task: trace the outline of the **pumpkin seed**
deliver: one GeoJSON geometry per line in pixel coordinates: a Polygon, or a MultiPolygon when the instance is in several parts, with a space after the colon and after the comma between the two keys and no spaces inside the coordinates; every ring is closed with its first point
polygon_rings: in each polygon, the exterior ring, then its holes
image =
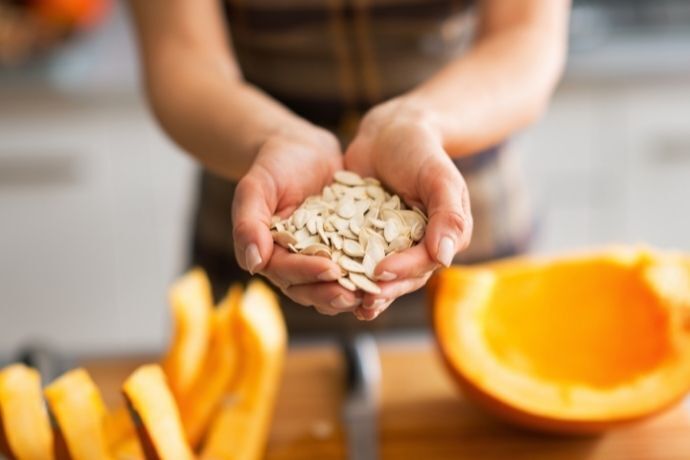
{"type": "Polygon", "coordinates": [[[330,233],[326,235],[328,236],[332,246],[339,250],[343,249],[343,240],[342,236],[334,232],[330,233]]]}
{"type": "Polygon", "coordinates": [[[341,184],[352,186],[357,186],[365,184],[364,180],[357,174],[351,171],[347,171],[341,170],[343,171],[337,171],[334,175],[335,181],[341,184]]]}
{"type": "Polygon", "coordinates": [[[361,263],[357,262],[349,257],[344,255],[339,258],[337,262],[342,268],[348,272],[353,273],[353,272],[358,273],[364,273],[364,268],[361,263]]]}
{"type": "Polygon", "coordinates": [[[386,221],[384,228],[384,236],[385,240],[389,243],[399,236],[400,232],[397,222],[393,219],[391,219],[386,221]]]}
{"type": "Polygon", "coordinates": [[[312,255],[330,258],[331,254],[330,248],[326,245],[318,243],[316,243],[308,246],[301,250],[301,254],[308,255],[312,255]]]}
{"type": "Polygon", "coordinates": [[[309,196],[286,220],[277,215],[271,217],[271,233],[276,243],[296,253],[329,258],[340,266],[344,276],[338,282],[346,289],[378,293],[380,289],[374,281],[374,268],[388,254],[405,250],[422,239],[428,219],[418,207],[408,208],[397,195],[388,193],[375,178],[362,178],[351,171],[339,171],[334,176],[334,182],[324,187],[320,195],[309,196]]]}
{"type": "Polygon", "coordinates": [[[354,216],[357,210],[355,206],[354,200],[352,197],[345,195],[340,201],[336,210],[337,214],[343,218],[348,219],[354,216]]]}
{"type": "Polygon", "coordinates": [[[362,290],[369,293],[376,294],[380,294],[381,290],[379,286],[375,283],[365,276],[357,273],[350,272],[349,277],[353,284],[362,290]]]}
{"type": "Polygon", "coordinates": [[[282,246],[286,246],[290,244],[294,245],[298,243],[297,239],[293,235],[293,234],[286,231],[272,231],[272,235],[275,241],[282,246]]]}
{"type": "Polygon", "coordinates": [[[351,291],[356,291],[357,287],[350,279],[345,277],[338,278],[338,283],[346,289],[350,290],[351,291]]]}
{"type": "Polygon", "coordinates": [[[389,243],[387,250],[388,253],[397,252],[402,251],[411,247],[412,241],[408,237],[404,236],[398,236],[389,243]]]}
{"type": "Polygon", "coordinates": [[[343,252],[349,256],[359,258],[364,256],[364,250],[358,242],[353,240],[348,239],[343,241],[343,252]]]}

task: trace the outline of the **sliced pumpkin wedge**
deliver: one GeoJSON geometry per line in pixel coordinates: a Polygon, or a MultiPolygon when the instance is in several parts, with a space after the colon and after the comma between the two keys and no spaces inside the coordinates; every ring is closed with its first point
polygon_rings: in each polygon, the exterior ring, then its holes
{"type": "Polygon", "coordinates": [[[107,411],[98,389],[88,373],[83,369],[79,368],[65,373],[45,388],[44,393],[51,412],[57,424],[56,453],[57,458],[68,458],[72,460],[90,460],[111,459],[105,432],[105,422],[107,411]]]}
{"type": "Polygon", "coordinates": [[[522,258],[483,266],[449,268],[440,273],[433,287],[433,323],[440,349],[447,365],[468,396],[506,420],[531,428],[566,433],[594,432],[651,415],[679,400],[690,388],[690,264],[684,255],[623,247],[598,252],[545,259],[522,258]]]}
{"type": "Polygon", "coordinates": [[[106,418],[105,425],[106,436],[109,448],[114,458],[118,460],[134,460],[143,459],[144,455],[139,444],[135,426],[128,408],[123,405],[109,413],[106,418]]]}
{"type": "Polygon", "coordinates": [[[202,450],[202,458],[206,460],[253,460],[261,458],[267,441],[276,395],[279,388],[285,356],[287,341],[286,329],[278,301],[273,292],[264,284],[259,281],[253,281],[248,287],[241,301],[238,316],[238,323],[240,338],[240,365],[241,371],[234,387],[234,398],[226,400],[219,410],[212,423],[202,450]]]}
{"type": "Polygon", "coordinates": [[[189,391],[192,385],[197,379],[201,370],[208,347],[211,331],[213,301],[210,283],[203,269],[195,268],[175,282],[170,291],[170,301],[174,324],[174,331],[171,346],[163,362],[163,366],[176,401],[180,402],[189,391]]]}
{"type": "Polygon", "coordinates": [[[135,423],[145,458],[149,460],[184,460],[193,459],[194,455],[186,440],[179,413],[173,396],[168,386],[165,375],[160,366],[156,365],[145,365],[138,368],[123,384],[123,393],[137,419],[135,423]]]}
{"type": "Polygon", "coordinates": [[[20,460],[53,460],[53,438],[48,416],[43,399],[40,376],[37,371],[22,364],[14,364],[0,370],[0,453],[9,458],[14,458],[20,460]]]}
{"type": "Polygon", "coordinates": [[[237,331],[235,324],[242,295],[242,289],[240,285],[233,285],[223,300],[213,312],[210,344],[201,371],[188,394],[180,403],[180,410],[188,441],[194,447],[198,446],[207,428],[209,423],[225,394],[230,383],[236,372],[238,352],[237,331]]]}
{"type": "Polygon", "coordinates": [[[138,438],[135,433],[134,437],[129,437],[119,442],[112,450],[112,454],[115,460],[146,460],[138,438]]]}

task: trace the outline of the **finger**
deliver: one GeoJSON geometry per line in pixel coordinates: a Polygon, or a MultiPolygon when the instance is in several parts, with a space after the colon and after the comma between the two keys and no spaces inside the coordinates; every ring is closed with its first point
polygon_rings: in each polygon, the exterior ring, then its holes
{"type": "Polygon", "coordinates": [[[397,279],[418,278],[426,274],[434,271],[439,265],[437,261],[431,257],[425,245],[419,244],[401,252],[388,255],[375,268],[375,276],[378,281],[392,281],[397,279]]]}
{"type": "Polygon", "coordinates": [[[298,285],[289,287],[282,292],[296,302],[305,305],[313,305],[321,314],[333,315],[344,312],[351,312],[361,304],[361,295],[345,289],[337,283],[332,282],[330,283],[319,283],[298,285]]]}
{"type": "Polygon", "coordinates": [[[233,238],[236,258],[241,267],[253,274],[263,268],[271,257],[273,250],[273,241],[270,231],[271,217],[276,208],[276,197],[277,193],[267,172],[261,167],[255,165],[239,183],[236,189],[232,207],[233,231],[233,238]]]}
{"type": "Polygon", "coordinates": [[[428,251],[436,261],[445,266],[450,266],[456,253],[466,248],[470,241],[473,225],[470,207],[468,191],[464,180],[454,164],[447,157],[427,166],[420,176],[421,196],[426,206],[429,219],[425,233],[424,242],[428,251]]]}
{"type": "Polygon", "coordinates": [[[391,305],[394,300],[389,300],[384,302],[375,308],[369,309],[365,309],[360,306],[353,313],[356,318],[363,321],[370,321],[375,319],[391,305]]]}
{"type": "Polygon", "coordinates": [[[344,165],[346,169],[353,171],[364,177],[369,177],[375,175],[371,162],[369,159],[369,152],[371,148],[371,142],[362,135],[358,134],[346,150],[344,157],[344,165]]]}
{"type": "Polygon", "coordinates": [[[428,272],[426,275],[416,278],[403,279],[395,281],[378,284],[382,291],[378,294],[365,294],[363,298],[362,309],[378,309],[387,302],[395,299],[401,296],[417,290],[425,285],[432,274],[428,272]]]}
{"type": "Polygon", "coordinates": [[[264,268],[261,272],[279,286],[286,287],[293,285],[323,282],[336,281],[342,274],[341,268],[335,263],[329,259],[322,257],[309,256],[293,253],[279,246],[276,246],[270,259],[264,268]]]}

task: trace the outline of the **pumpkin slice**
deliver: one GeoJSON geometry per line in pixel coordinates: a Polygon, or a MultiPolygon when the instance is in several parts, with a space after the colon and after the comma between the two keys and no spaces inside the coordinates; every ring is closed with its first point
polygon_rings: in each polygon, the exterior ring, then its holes
{"type": "Polygon", "coordinates": [[[146,458],[141,447],[138,437],[137,438],[136,433],[133,437],[129,437],[119,442],[112,450],[112,454],[115,460],[143,460],[146,458]]]}
{"type": "Polygon", "coordinates": [[[172,344],[163,362],[163,366],[173,393],[179,403],[189,391],[192,385],[197,379],[202,367],[209,343],[211,328],[213,301],[210,283],[204,271],[197,268],[187,273],[172,286],[170,293],[171,308],[174,321],[174,331],[172,344]]]}
{"type": "Polygon", "coordinates": [[[179,413],[173,396],[167,384],[165,375],[159,365],[145,365],[138,368],[123,384],[123,392],[131,409],[137,415],[135,423],[145,458],[149,460],[182,460],[193,459],[194,455],[186,440],[179,413]]]}
{"type": "Polygon", "coordinates": [[[211,338],[208,352],[199,376],[186,397],[180,402],[180,410],[184,427],[189,443],[193,446],[197,446],[201,440],[211,419],[223,398],[232,379],[236,372],[238,348],[235,342],[237,332],[234,324],[237,320],[237,312],[242,296],[242,289],[240,285],[233,285],[229,291],[226,297],[214,311],[211,338]]]}
{"type": "Polygon", "coordinates": [[[50,410],[57,424],[56,433],[56,457],[74,460],[88,460],[111,459],[108,447],[105,430],[105,422],[107,411],[98,389],[88,373],[83,369],[79,368],[68,372],[64,374],[49,385],[44,391],[50,410]]]}
{"type": "Polygon", "coordinates": [[[130,413],[127,407],[121,406],[108,414],[105,421],[105,425],[106,437],[110,451],[115,459],[120,460],[128,460],[143,459],[144,455],[138,441],[136,429],[130,413]]]}
{"type": "Polygon", "coordinates": [[[53,456],[53,438],[48,415],[43,400],[40,374],[35,370],[21,364],[14,364],[0,370],[0,453],[9,458],[15,458],[19,460],[51,460],[53,456]]]}
{"type": "Polygon", "coordinates": [[[506,420],[531,428],[564,433],[589,433],[648,416],[679,400],[690,388],[690,262],[681,255],[631,248],[616,248],[594,253],[567,256],[548,260],[516,259],[501,263],[469,268],[452,268],[442,271],[435,282],[433,296],[433,323],[439,346],[446,363],[468,396],[506,420]]]}
{"type": "Polygon", "coordinates": [[[238,320],[240,338],[240,374],[235,386],[234,399],[228,399],[220,409],[211,426],[202,453],[202,458],[208,460],[253,460],[261,458],[267,441],[274,404],[281,378],[285,356],[287,337],[284,321],[277,299],[271,290],[260,281],[253,281],[248,287],[240,304],[238,320]]]}

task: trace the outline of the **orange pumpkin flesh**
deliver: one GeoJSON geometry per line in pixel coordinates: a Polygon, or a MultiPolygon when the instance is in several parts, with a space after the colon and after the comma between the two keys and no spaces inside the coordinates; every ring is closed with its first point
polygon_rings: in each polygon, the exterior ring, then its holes
{"type": "Polygon", "coordinates": [[[106,408],[96,385],[84,369],[75,369],[64,374],[49,385],[44,391],[45,396],[51,411],[57,423],[56,457],[61,458],[65,456],[72,460],[95,460],[112,458],[108,448],[105,430],[106,408]]]}
{"type": "Polygon", "coordinates": [[[211,340],[203,366],[189,393],[179,404],[184,427],[189,443],[195,447],[199,444],[214,413],[223,398],[236,371],[238,350],[234,342],[236,337],[235,323],[239,306],[242,296],[242,289],[238,284],[231,287],[226,297],[213,312],[211,340]]]}
{"type": "Polygon", "coordinates": [[[209,280],[202,269],[194,269],[186,274],[173,285],[170,292],[170,299],[174,323],[174,334],[171,347],[163,362],[163,367],[174,395],[178,403],[182,401],[199,375],[207,352],[211,331],[213,300],[209,280]]]}
{"type": "Polygon", "coordinates": [[[181,460],[195,458],[189,440],[196,444],[205,438],[202,456],[207,459],[260,459],[267,441],[273,408],[280,381],[287,344],[286,330],[278,302],[271,290],[259,281],[252,282],[244,295],[238,286],[234,286],[216,310],[212,309],[208,279],[202,271],[196,269],[174,285],[171,295],[176,322],[176,332],[172,347],[165,360],[168,377],[158,365],[141,366],[124,382],[123,391],[127,405],[108,413],[98,390],[86,371],[79,369],[67,372],[43,391],[55,423],[54,434],[41,395],[40,377],[36,371],[20,365],[11,366],[0,372],[0,454],[12,458],[72,460],[91,459],[137,460],[142,459],[181,460]],[[167,382],[179,389],[176,396],[167,382]]]}
{"type": "Polygon", "coordinates": [[[132,419],[130,412],[126,406],[122,405],[108,414],[105,421],[105,432],[109,448],[113,455],[117,459],[127,459],[127,460],[144,458],[143,453],[138,442],[136,428],[132,419]]]}
{"type": "Polygon", "coordinates": [[[565,433],[590,433],[651,415],[678,400],[690,389],[690,262],[679,255],[620,248],[598,253],[547,260],[518,259],[482,267],[448,269],[439,274],[432,293],[434,327],[443,357],[467,395],[504,419],[529,428],[565,433]]]}
{"type": "Polygon", "coordinates": [[[146,365],[138,368],[123,384],[123,392],[132,410],[138,417],[137,429],[140,442],[146,458],[150,460],[188,460],[193,459],[194,455],[186,440],[179,413],[173,396],[167,384],[165,375],[158,365],[146,365]]]}
{"type": "Polygon", "coordinates": [[[21,364],[14,364],[0,370],[0,453],[9,458],[48,460],[53,458],[53,437],[47,412],[43,401],[40,376],[38,372],[21,364]]]}
{"type": "Polygon", "coordinates": [[[281,311],[277,299],[271,290],[261,282],[255,281],[249,285],[241,302],[238,314],[238,328],[240,336],[240,370],[239,379],[234,386],[234,397],[227,399],[219,410],[210,427],[202,452],[201,458],[207,460],[257,460],[261,458],[268,436],[273,408],[282,373],[287,343],[287,335],[281,311]]]}

